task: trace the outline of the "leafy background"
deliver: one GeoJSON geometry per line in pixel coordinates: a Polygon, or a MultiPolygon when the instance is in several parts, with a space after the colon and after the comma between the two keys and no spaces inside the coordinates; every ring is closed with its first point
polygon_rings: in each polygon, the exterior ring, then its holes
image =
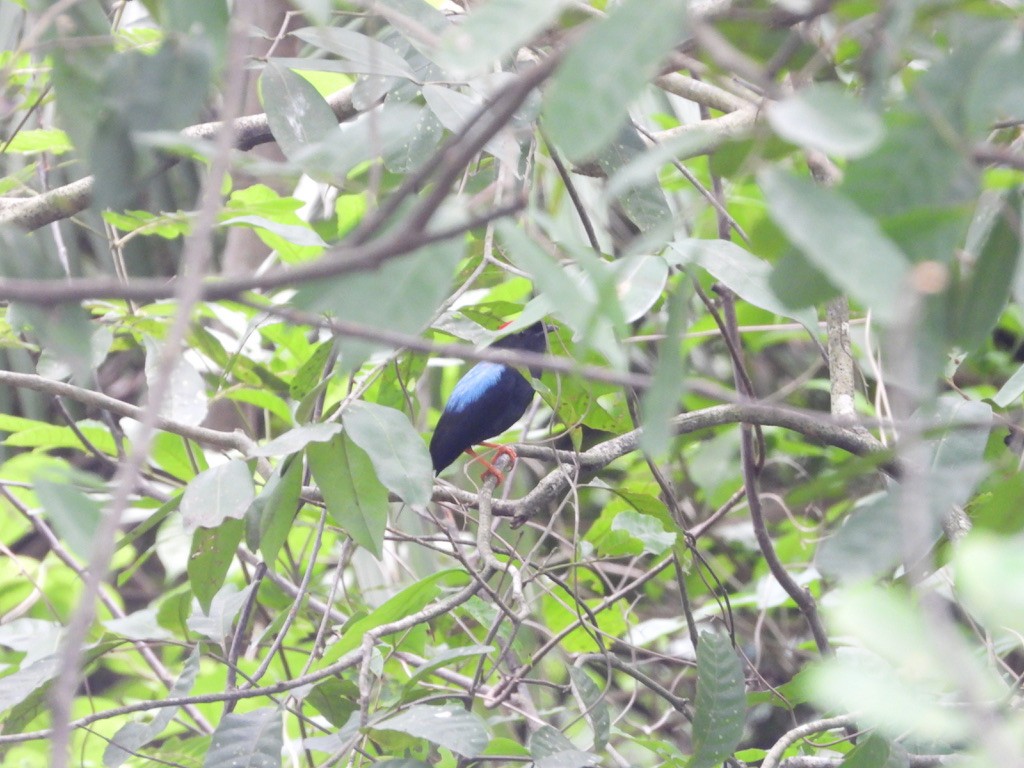
{"type": "Polygon", "coordinates": [[[489,0],[479,3],[169,0],[127,2],[0,0],[0,302],[0,704],[3,765],[614,766],[1024,766],[1021,537],[1022,227],[1024,47],[1020,0],[677,0],[489,0]],[[521,458],[501,487],[461,464],[434,479],[424,443],[455,380],[479,358],[541,369],[536,403],[513,433],[521,458]],[[543,317],[557,326],[542,357],[486,349],[501,322],[519,328],[543,317]]]}

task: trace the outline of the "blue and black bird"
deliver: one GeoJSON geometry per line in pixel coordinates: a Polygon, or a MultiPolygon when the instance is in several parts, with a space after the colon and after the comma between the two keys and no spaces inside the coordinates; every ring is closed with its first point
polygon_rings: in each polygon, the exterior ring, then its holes
{"type": "MultiPolygon", "coordinates": [[[[533,386],[517,369],[509,365],[490,362],[480,362],[468,371],[457,383],[446,405],[431,439],[429,447],[435,473],[439,473],[464,452],[487,466],[487,473],[495,473],[500,483],[503,478],[501,472],[473,451],[475,445],[493,446],[515,458],[515,452],[507,446],[496,446],[485,441],[506,431],[524,414],[534,395],[533,386]]],[[[538,353],[546,350],[546,331],[550,328],[539,321],[521,331],[504,337],[493,344],[495,348],[524,350],[538,353]]],[[[536,378],[540,375],[540,369],[530,368],[531,375],[536,378]]]]}

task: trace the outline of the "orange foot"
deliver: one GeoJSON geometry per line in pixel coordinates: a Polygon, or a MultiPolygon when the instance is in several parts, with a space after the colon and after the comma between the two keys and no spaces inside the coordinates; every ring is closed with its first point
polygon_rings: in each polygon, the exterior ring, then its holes
{"type": "Polygon", "coordinates": [[[499,486],[504,480],[504,473],[499,469],[495,465],[499,457],[503,455],[509,456],[513,464],[517,461],[517,453],[511,446],[484,442],[479,444],[496,450],[493,460],[491,461],[477,453],[471,448],[467,449],[466,453],[472,457],[472,460],[483,464],[486,468],[481,477],[482,482],[490,475],[495,477],[499,486]]]}

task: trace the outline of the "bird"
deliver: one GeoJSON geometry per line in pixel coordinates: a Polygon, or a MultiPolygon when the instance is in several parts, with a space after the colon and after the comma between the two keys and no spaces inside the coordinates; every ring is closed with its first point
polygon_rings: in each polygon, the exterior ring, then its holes
{"type": "MultiPolygon", "coordinates": [[[[509,429],[524,414],[534,395],[534,387],[515,367],[505,364],[484,361],[476,364],[457,382],[446,404],[430,441],[429,450],[436,475],[451,465],[463,451],[487,467],[484,477],[492,473],[500,483],[504,480],[502,472],[473,450],[473,446],[482,445],[498,449],[496,456],[506,453],[515,461],[516,455],[512,448],[485,442],[509,429]]],[[[543,352],[546,348],[546,332],[554,328],[539,320],[521,331],[507,335],[494,343],[493,348],[543,352]]],[[[530,367],[530,374],[539,379],[540,369],[530,367]]]]}

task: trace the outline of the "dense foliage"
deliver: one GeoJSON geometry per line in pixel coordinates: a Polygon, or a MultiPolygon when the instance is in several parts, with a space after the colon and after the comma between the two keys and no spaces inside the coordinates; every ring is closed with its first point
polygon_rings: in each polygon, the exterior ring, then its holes
{"type": "Polygon", "coordinates": [[[487,0],[479,2],[296,0],[276,18],[255,15],[263,3],[219,0],[0,0],[0,437],[0,761],[5,765],[681,766],[1024,766],[1022,481],[1024,42],[1020,0],[487,0]],[[512,434],[520,455],[503,485],[462,461],[435,479],[425,443],[459,375],[482,358],[540,370],[537,399],[512,434]],[[543,318],[556,326],[544,355],[488,348],[488,342],[543,318]]]}

